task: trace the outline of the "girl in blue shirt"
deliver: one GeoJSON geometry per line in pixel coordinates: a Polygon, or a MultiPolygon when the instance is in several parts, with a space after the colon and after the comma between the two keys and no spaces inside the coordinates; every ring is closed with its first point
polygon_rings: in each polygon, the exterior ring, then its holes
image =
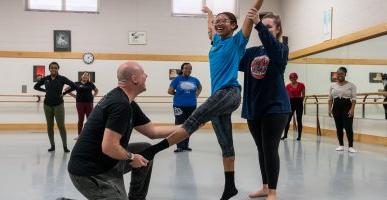
{"type": "Polygon", "coordinates": [[[263,182],[263,187],[257,191],[249,194],[249,198],[254,198],[267,196],[268,200],[276,200],[276,188],[279,174],[280,162],[278,152],[278,147],[282,133],[286,125],[289,114],[291,110],[288,96],[285,88],[284,79],[284,72],[287,64],[288,52],[288,47],[279,40],[281,36],[282,32],[281,22],[279,16],[271,14],[267,14],[260,20],[258,15],[251,16],[251,19],[254,23],[263,46],[248,48],[240,63],[239,70],[244,72],[244,91],[242,111],[242,117],[247,119],[248,125],[257,147],[258,151],[260,168],[263,182]]]}
{"type": "Polygon", "coordinates": [[[220,13],[214,17],[211,10],[207,7],[203,7],[203,12],[208,14],[208,36],[212,43],[212,46],[209,53],[210,72],[211,80],[211,96],[200,106],[195,111],[184,123],[182,127],[178,127],[175,132],[166,139],[141,153],[145,158],[150,159],[158,152],[189,137],[194,132],[202,125],[211,120],[216,135],[222,151],[225,180],[224,191],[220,200],[227,200],[239,193],[235,186],[234,175],[234,166],[235,154],[233,144],[231,114],[240,106],[241,96],[240,86],[237,80],[239,62],[244,54],[248,39],[251,33],[253,23],[250,17],[256,15],[264,0],[255,0],[252,8],[248,13],[245,19],[241,30],[234,34],[234,32],[238,27],[236,18],[234,14],[227,12],[220,13]]]}
{"type": "MultiPolygon", "coordinates": [[[[175,119],[175,125],[179,125],[184,123],[187,118],[191,115],[196,108],[197,104],[197,98],[201,92],[202,88],[200,81],[196,78],[191,75],[192,69],[192,65],[189,63],[183,63],[181,66],[181,74],[174,79],[171,83],[168,89],[168,94],[174,95],[173,100],[173,107],[175,119]]],[[[177,149],[173,152],[193,151],[189,146],[189,137],[183,141],[177,144],[177,149]]]]}

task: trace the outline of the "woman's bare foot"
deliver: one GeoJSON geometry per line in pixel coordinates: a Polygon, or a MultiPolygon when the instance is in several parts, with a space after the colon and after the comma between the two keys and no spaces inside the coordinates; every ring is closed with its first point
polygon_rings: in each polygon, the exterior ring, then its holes
{"type": "Polygon", "coordinates": [[[267,185],[263,185],[263,187],[259,190],[255,192],[252,192],[248,194],[249,198],[253,198],[264,197],[268,196],[269,192],[268,186],[267,185]]]}
{"type": "Polygon", "coordinates": [[[268,193],[268,195],[266,199],[267,200],[276,200],[277,199],[276,194],[276,190],[270,189],[268,193]]]}

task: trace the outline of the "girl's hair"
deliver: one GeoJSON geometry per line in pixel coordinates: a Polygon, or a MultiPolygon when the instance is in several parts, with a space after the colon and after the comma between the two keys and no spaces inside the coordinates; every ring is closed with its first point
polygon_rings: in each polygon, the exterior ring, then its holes
{"type": "Polygon", "coordinates": [[[222,15],[220,14],[226,15],[228,19],[229,19],[231,24],[233,23],[237,26],[232,30],[236,30],[238,27],[236,16],[232,13],[230,12],[222,12],[220,13],[216,16],[222,15]]]}
{"type": "Polygon", "coordinates": [[[185,65],[189,64],[191,63],[186,62],[182,64],[181,67],[181,71],[182,71],[185,65]]]}
{"type": "Polygon", "coordinates": [[[182,64],[179,72],[178,71],[178,75],[182,75],[183,73],[183,69],[185,65],[189,64],[191,63],[186,62],[182,64]]]}
{"type": "Polygon", "coordinates": [[[298,74],[294,72],[293,72],[289,74],[289,79],[294,76],[295,78],[296,76],[296,80],[298,78],[298,74]]]}
{"type": "Polygon", "coordinates": [[[183,70],[185,65],[192,64],[190,63],[185,63],[181,64],[181,65],[179,73],[176,74],[181,75],[183,74],[183,70]]]}
{"type": "Polygon", "coordinates": [[[346,68],[342,66],[343,67],[339,67],[337,71],[341,71],[345,73],[346,74],[347,73],[347,69],[346,68]]]}
{"type": "Polygon", "coordinates": [[[261,18],[263,19],[268,18],[273,19],[275,24],[276,24],[276,27],[279,31],[276,37],[277,40],[281,40],[281,39],[283,32],[281,20],[279,15],[276,15],[272,13],[269,13],[265,15],[261,18]]]}
{"type": "Polygon", "coordinates": [[[90,73],[86,71],[82,74],[82,76],[80,77],[87,76],[88,76],[88,82],[92,82],[91,81],[90,73]]]}
{"type": "Polygon", "coordinates": [[[57,62],[51,62],[49,65],[49,69],[50,69],[52,65],[57,65],[59,70],[60,66],[59,65],[57,62]]]}

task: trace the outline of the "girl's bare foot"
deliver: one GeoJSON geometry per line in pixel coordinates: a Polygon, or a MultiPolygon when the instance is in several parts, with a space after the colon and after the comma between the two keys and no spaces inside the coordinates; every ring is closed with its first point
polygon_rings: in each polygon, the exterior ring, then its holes
{"type": "Polygon", "coordinates": [[[249,198],[253,198],[264,197],[268,196],[269,192],[269,190],[267,186],[263,186],[261,189],[255,192],[252,192],[248,194],[249,198]]]}
{"type": "Polygon", "coordinates": [[[268,193],[268,195],[266,199],[267,200],[276,200],[277,199],[276,194],[276,190],[270,189],[268,193]]]}

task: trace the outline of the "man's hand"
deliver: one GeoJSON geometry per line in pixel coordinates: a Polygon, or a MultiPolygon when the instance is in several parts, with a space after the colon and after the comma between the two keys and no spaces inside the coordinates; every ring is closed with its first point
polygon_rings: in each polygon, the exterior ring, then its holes
{"type": "Polygon", "coordinates": [[[134,168],[138,168],[147,166],[147,165],[149,161],[142,156],[143,155],[137,154],[133,154],[133,158],[134,157],[132,161],[131,163],[130,161],[130,165],[134,168]]]}
{"type": "Polygon", "coordinates": [[[331,109],[328,113],[329,117],[332,117],[332,112],[331,109]]]}

